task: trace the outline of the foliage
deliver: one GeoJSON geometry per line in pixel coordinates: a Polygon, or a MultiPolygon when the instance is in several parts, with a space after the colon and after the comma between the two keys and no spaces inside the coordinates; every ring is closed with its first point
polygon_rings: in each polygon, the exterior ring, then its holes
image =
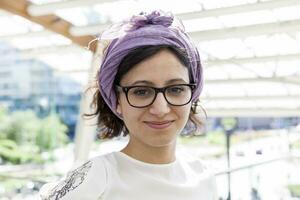
{"type": "Polygon", "coordinates": [[[238,119],[229,117],[227,118],[222,118],[221,123],[224,129],[228,131],[234,130],[236,128],[237,124],[237,120],[238,119]]]}
{"type": "Polygon", "coordinates": [[[7,119],[8,121],[7,114],[7,110],[4,108],[0,106],[0,139],[1,139],[5,138],[5,135],[3,134],[5,127],[6,129],[7,119]]]}
{"type": "Polygon", "coordinates": [[[195,146],[196,145],[202,146],[205,145],[219,145],[221,146],[225,144],[225,136],[223,132],[219,131],[215,131],[213,132],[209,132],[205,134],[207,135],[191,136],[183,136],[179,137],[179,142],[182,144],[195,146]]]}
{"type": "Polygon", "coordinates": [[[0,185],[2,189],[2,192],[0,189],[0,196],[4,197],[6,192],[10,192],[15,190],[18,189],[22,189],[20,188],[25,187],[28,182],[28,180],[12,179],[3,178],[0,173],[0,183],[1,183],[0,185]]]}
{"type": "Polygon", "coordinates": [[[264,131],[250,131],[245,132],[240,132],[232,135],[231,140],[232,144],[237,144],[254,140],[262,138],[271,137],[273,136],[272,132],[264,131]]]}
{"type": "Polygon", "coordinates": [[[292,197],[300,197],[300,185],[288,185],[288,188],[290,192],[292,197]]]}
{"type": "Polygon", "coordinates": [[[47,150],[51,150],[55,148],[63,145],[68,142],[68,138],[66,134],[68,128],[63,124],[61,123],[58,116],[53,114],[43,119],[39,119],[34,112],[30,111],[20,111],[12,113],[9,113],[4,109],[0,107],[0,162],[2,158],[2,160],[17,164],[29,162],[41,163],[43,160],[41,156],[41,152],[47,150]]]}
{"type": "Polygon", "coordinates": [[[293,147],[291,148],[300,149],[300,139],[298,140],[297,140],[291,144],[292,146],[293,147]]]}
{"type": "MultiPolygon", "coordinates": [[[[195,146],[200,146],[209,145],[222,147],[226,148],[226,135],[223,131],[219,130],[220,131],[212,131],[208,132],[204,135],[194,136],[182,136],[178,138],[179,143],[186,145],[195,146]]],[[[248,141],[270,136],[270,134],[265,132],[253,132],[249,133],[236,133],[231,135],[230,139],[231,145],[239,144],[248,141]]],[[[299,141],[299,149],[300,147],[300,139],[299,141]]]]}
{"type": "Polygon", "coordinates": [[[2,158],[3,159],[10,162],[14,164],[17,164],[24,163],[32,161],[38,163],[42,162],[42,158],[41,157],[38,153],[37,151],[33,151],[32,147],[20,146],[17,145],[14,141],[10,140],[0,140],[0,155],[2,158]]]}
{"type": "Polygon", "coordinates": [[[209,159],[213,157],[216,158],[223,156],[225,151],[225,136],[223,132],[219,131],[215,131],[207,133],[205,135],[189,136],[181,136],[177,139],[179,143],[192,148],[204,147],[210,147],[214,146],[212,151],[209,153],[205,155],[201,155],[201,159],[209,159]]]}
{"type": "Polygon", "coordinates": [[[41,121],[41,125],[36,138],[36,144],[43,150],[49,150],[61,146],[66,143],[67,143],[68,139],[67,135],[65,134],[60,134],[62,133],[66,133],[67,131],[67,127],[59,121],[59,120],[58,116],[54,115],[50,115],[41,121]]]}
{"type": "Polygon", "coordinates": [[[19,146],[20,145],[28,143],[33,143],[39,128],[39,121],[35,114],[33,112],[29,111],[22,112],[18,112],[12,113],[9,117],[8,123],[4,130],[4,134],[6,135],[6,138],[16,142],[19,146]]]}
{"type": "Polygon", "coordinates": [[[212,132],[208,134],[207,133],[207,138],[210,144],[218,145],[223,146],[224,146],[226,141],[225,134],[221,131],[217,131],[219,132],[212,132]]]}

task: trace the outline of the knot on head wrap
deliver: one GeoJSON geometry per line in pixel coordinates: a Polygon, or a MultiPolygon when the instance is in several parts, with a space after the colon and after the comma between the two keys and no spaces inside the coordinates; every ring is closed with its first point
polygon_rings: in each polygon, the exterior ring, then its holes
{"type": "Polygon", "coordinates": [[[136,30],[141,27],[148,25],[161,25],[167,27],[171,26],[171,23],[172,25],[174,19],[173,15],[168,15],[170,16],[165,15],[161,15],[161,13],[157,11],[153,11],[152,13],[148,15],[145,13],[140,13],[140,15],[133,16],[130,20],[129,23],[131,26],[127,31],[132,31],[136,30]]]}
{"type": "Polygon", "coordinates": [[[113,39],[105,51],[99,73],[99,79],[98,83],[100,92],[104,100],[115,115],[122,119],[122,117],[116,112],[117,104],[117,98],[114,86],[114,81],[120,64],[124,57],[129,54],[132,50],[142,46],[151,45],[168,45],[184,49],[187,53],[189,60],[191,70],[191,82],[196,84],[196,87],[193,93],[192,102],[195,102],[198,98],[202,90],[203,85],[202,68],[198,51],[191,41],[188,35],[187,35],[182,27],[174,26],[174,19],[173,15],[163,15],[162,12],[155,11],[148,15],[142,13],[141,15],[132,17],[129,21],[124,22],[120,25],[112,27],[112,30],[108,30],[106,36],[117,32],[117,34],[113,34],[113,39]]]}

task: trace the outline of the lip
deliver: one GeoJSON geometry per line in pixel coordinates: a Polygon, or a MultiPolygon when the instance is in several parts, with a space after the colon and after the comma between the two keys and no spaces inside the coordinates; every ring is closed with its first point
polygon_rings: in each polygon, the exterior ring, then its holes
{"type": "Polygon", "coordinates": [[[146,124],[150,127],[156,129],[164,129],[170,126],[174,121],[170,120],[168,121],[145,121],[145,125],[146,124]]]}

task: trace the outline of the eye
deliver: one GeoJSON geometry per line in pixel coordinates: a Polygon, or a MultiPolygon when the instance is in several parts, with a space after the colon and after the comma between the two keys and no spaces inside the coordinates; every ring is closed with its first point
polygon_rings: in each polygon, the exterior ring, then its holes
{"type": "Polygon", "coordinates": [[[167,92],[170,94],[174,95],[178,95],[184,92],[185,92],[186,88],[186,86],[174,86],[167,88],[167,92]]]}
{"type": "Polygon", "coordinates": [[[147,97],[152,95],[153,94],[153,90],[151,88],[145,87],[135,87],[137,88],[133,88],[131,89],[129,94],[132,95],[139,97],[147,97]]]}

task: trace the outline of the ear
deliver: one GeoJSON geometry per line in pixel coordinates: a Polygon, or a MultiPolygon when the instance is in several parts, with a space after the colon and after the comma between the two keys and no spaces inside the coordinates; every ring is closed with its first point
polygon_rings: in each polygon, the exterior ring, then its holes
{"type": "Polygon", "coordinates": [[[122,115],[122,110],[119,100],[117,103],[117,106],[116,110],[119,115],[122,115]]]}

